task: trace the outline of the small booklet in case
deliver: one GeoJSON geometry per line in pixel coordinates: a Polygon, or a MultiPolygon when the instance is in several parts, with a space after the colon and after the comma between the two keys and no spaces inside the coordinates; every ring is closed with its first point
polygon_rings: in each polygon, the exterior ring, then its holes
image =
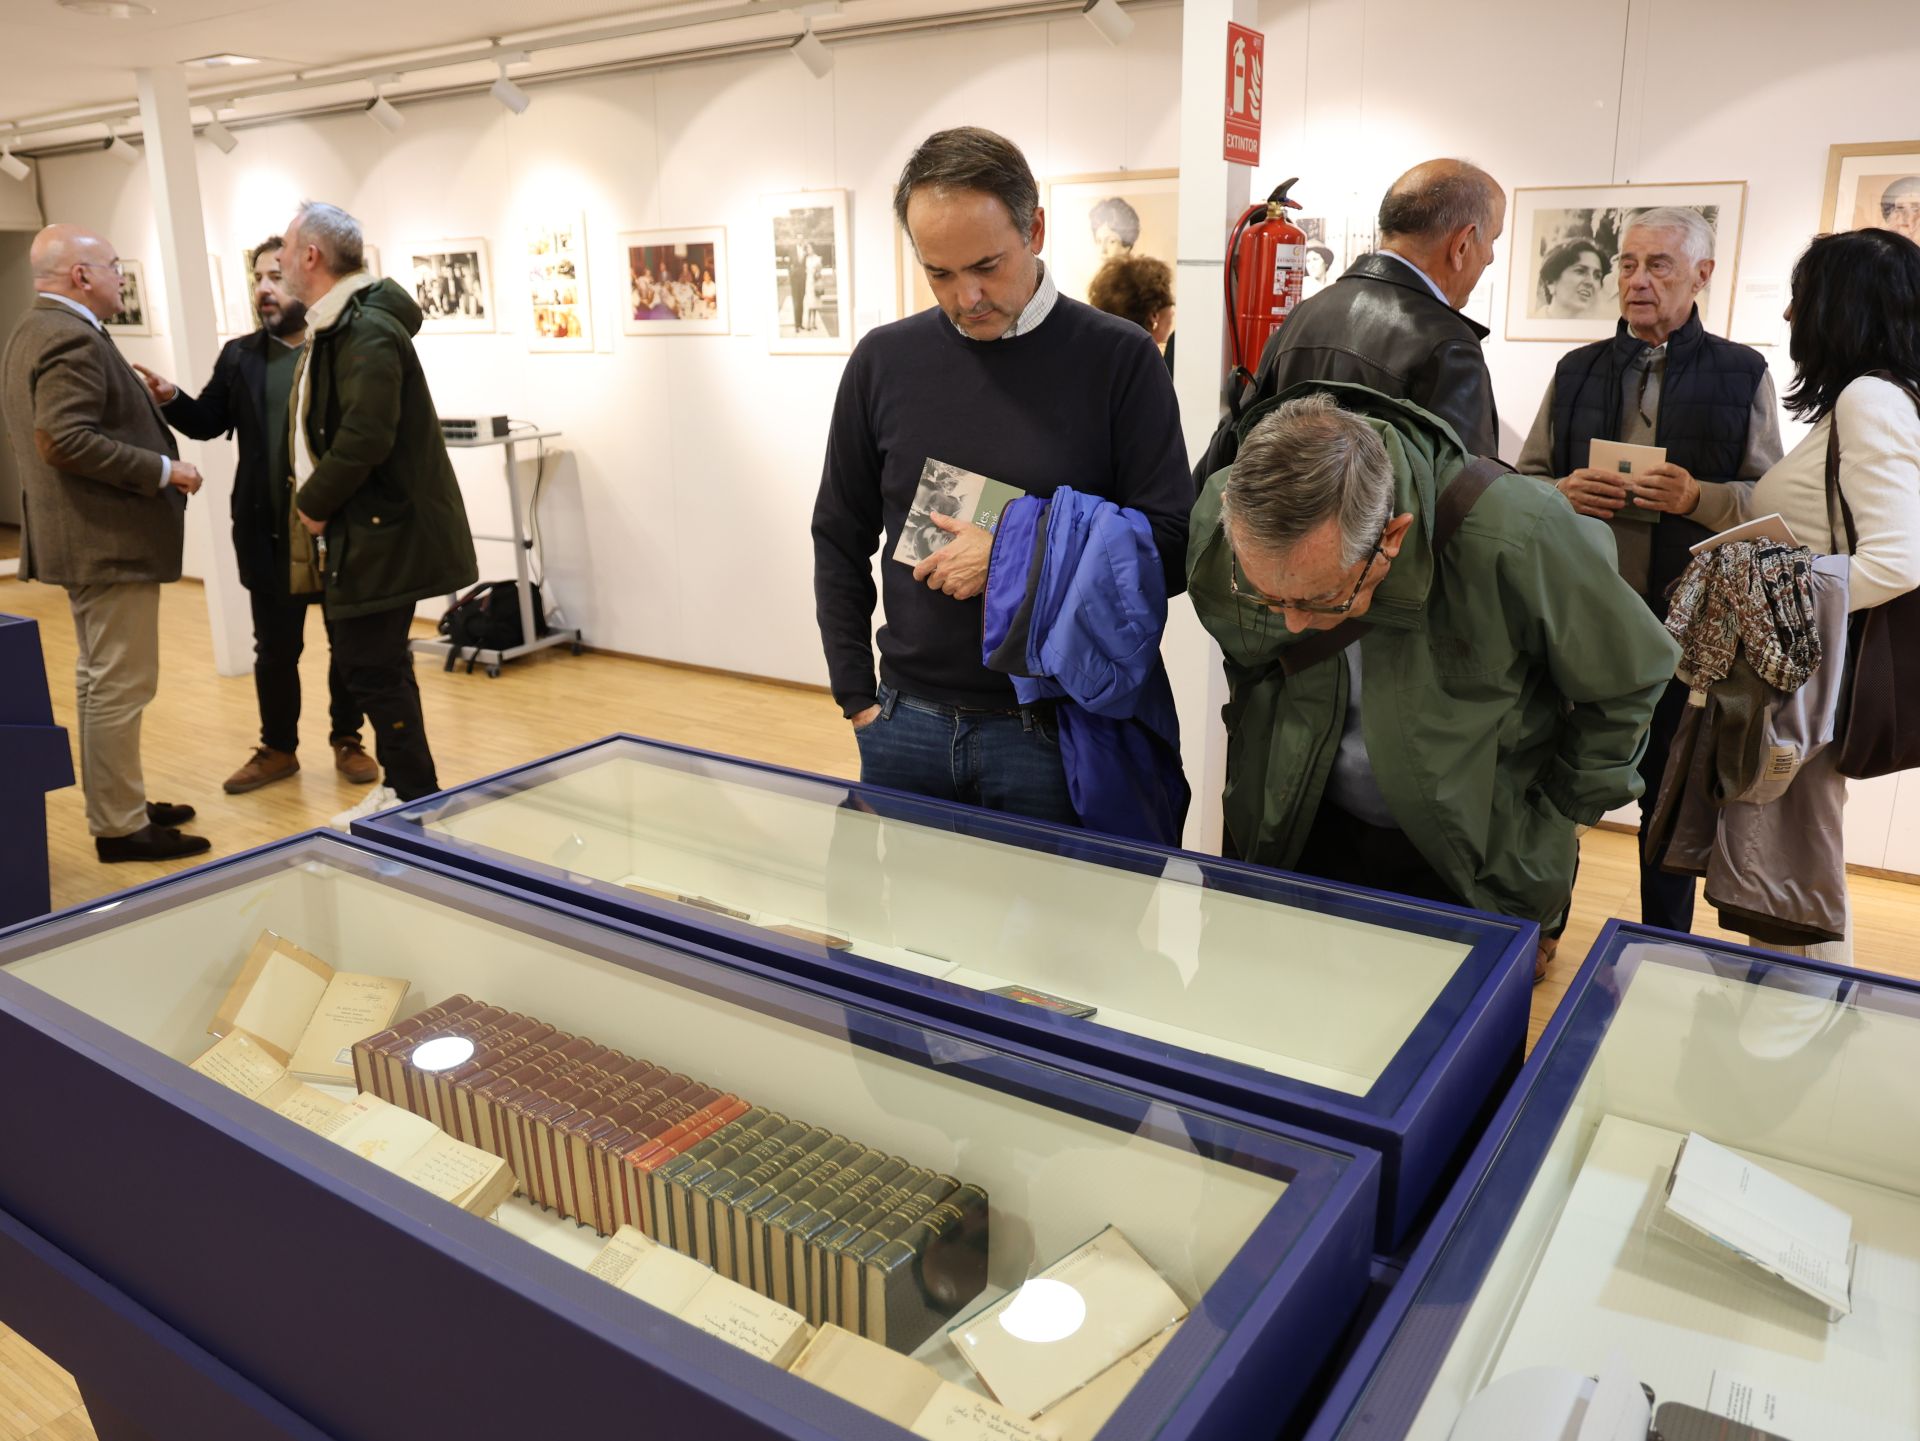
{"type": "Polygon", "coordinates": [[[999,1400],[1020,1415],[1033,1417],[1091,1381],[1187,1315],[1187,1306],[1117,1229],[1110,1226],[1015,1291],[950,1327],[948,1335],[969,1365],[999,1400]]]}
{"type": "Polygon", "coordinates": [[[1049,1435],[990,1399],[944,1379],[926,1365],[836,1325],[823,1325],[791,1369],[792,1373],[920,1437],[945,1441],[1047,1441],[1049,1435]]]}
{"type": "Polygon", "coordinates": [[[1855,1248],[1849,1214],[1695,1132],[1684,1139],[1667,1183],[1665,1213],[1740,1260],[1825,1305],[1828,1321],[1837,1321],[1852,1311],[1851,1289],[1855,1248]]]}
{"type": "Polygon", "coordinates": [[[208,1027],[208,1033],[221,1038],[236,1030],[245,1031],[295,1076],[331,1081],[353,1082],[352,1048],[355,1043],[390,1027],[409,986],[405,980],[338,971],[294,943],[270,930],[262,932],[208,1027]]]}

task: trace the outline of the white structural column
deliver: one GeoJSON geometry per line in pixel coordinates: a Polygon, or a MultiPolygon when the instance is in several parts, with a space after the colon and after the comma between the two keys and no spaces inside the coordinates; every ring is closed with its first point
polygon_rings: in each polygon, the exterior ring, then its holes
{"type": "MultiPolygon", "coordinates": [[[[161,277],[170,318],[171,376],[184,388],[197,391],[211,374],[218,347],[193,131],[184,76],[177,66],[137,71],[143,135],[162,261],[161,277]]],[[[247,674],[253,661],[250,611],[228,535],[233,468],[231,443],[222,441],[199,447],[183,443],[183,454],[199,464],[207,480],[187,511],[189,570],[203,576],[216,670],[223,675],[247,674]]]]}
{"type": "MultiPolygon", "coordinates": [[[[1257,22],[1257,0],[1186,0],[1183,11],[1180,169],[1177,275],[1179,297],[1175,381],[1190,465],[1197,463],[1219,420],[1227,333],[1223,294],[1225,248],[1231,225],[1248,203],[1251,170],[1223,160],[1227,26],[1230,21],[1253,27],[1257,22]]],[[[1194,794],[1184,838],[1189,848],[1213,853],[1220,847],[1226,737],[1219,716],[1226,694],[1219,650],[1184,597],[1172,603],[1164,650],[1179,711],[1185,769],[1194,794]]]]}

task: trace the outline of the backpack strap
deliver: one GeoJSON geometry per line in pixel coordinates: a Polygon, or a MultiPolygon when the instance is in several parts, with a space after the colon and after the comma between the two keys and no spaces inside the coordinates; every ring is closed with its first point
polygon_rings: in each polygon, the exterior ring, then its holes
{"type": "MultiPolygon", "coordinates": [[[[1440,556],[1478,500],[1499,476],[1511,469],[1496,458],[1473,458],[1440,493],[1436,507],[1433,547],[1436,557],[1440,556]]],[[[1285,648],[1277,660],[1284,674],[1290,677],[1343,651],[1373,629],[1365,619],[1350,619],[1285,648]]]]}

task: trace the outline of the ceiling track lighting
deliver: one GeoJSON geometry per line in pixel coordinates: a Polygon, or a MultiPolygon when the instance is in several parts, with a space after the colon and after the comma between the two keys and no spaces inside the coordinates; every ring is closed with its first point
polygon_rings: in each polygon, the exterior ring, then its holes
{"type": "Polygon", "coordinates": [[[109,123],[108,128],[110,140],[106,151],[130,167],[137,166],[140,162],[140,152],[131,145],[109,123]]]}
{"type": "Polygon", "coordinates": [[[221,122],[217,113],[212,113],[200,132],[202,136],[213,144],[224,154],[231,154],[238,144],[238,140],[221,122]]]}
{"type": "Polygon", "coordinates": [[[814,32],[809,21],[790,51],[816,79],[824,79],[833,68],[833,57],[830,51],[814,32]]]}
{"type": "Polygon", "coordinates": [[[497,61],[498,76],[488,92],[499,103],[515,115],[524,114],[531,102],[530,96],[509,78],[507,71],[510,64],[518,63],[522,64],[529,63],[531,57],[524,53],[501,55],[497,61]]]}
{"type": "Polygon", "coordinates": [[[1112,45],[1118,46],[1128,39],[1134,28],[1135,22],[1121,7],[1118,0],[1087,0],[1081,13],[1098,33],[1112,45]]]}
{"type": "Polygon", "coordinates": [[[376,86],[375,98],[366,108],[365,113],[385,130],[391,133],[397,132],[405,125],[405,117],[382,94],[379,86],[376,86]]]}
{"type": "Polygon", "coordinates": [[[14,155],[9,144],[4,150],[0,150],[0,171],[13,180],[23,182],[27,180],[32,172],[32,167],[25,161],[14,155]]]}

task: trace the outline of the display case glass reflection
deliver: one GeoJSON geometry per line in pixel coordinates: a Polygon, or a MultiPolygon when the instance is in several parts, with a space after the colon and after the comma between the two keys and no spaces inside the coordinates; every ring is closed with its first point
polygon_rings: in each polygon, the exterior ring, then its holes
{"type": "Polygon", "coordinates": [[[1472,1438],[1582,1435],[1608,1405],[1620,1405],[1614,1434],[1819,1441],[1920,1435],[1920,1093],[1911,1082],[1920,1039],[1920,989],[1903,982],[1613,923],[1604,934],[1490,1131],[1310,1435],[1315,1438],[1472,1438]]]}
{"type": "MultiPolygon", "coordinates": [[[[74,1039],[59,1059],[76,1077],[119,1068],[151,1078],[175,1098],[163,1124],[208,1194],[223,1194],[208,1125],[282,1157],[299,1176],[391,1204],[417,1219],[498,1283],[573,1298],[584,1284],[597,1311],[621,1290],[767,1366],[804,1377],[877,1416],[917,1395],[913,1416],[945,1435],[1026,1435],[1038,1423],[1029,1374],[1039,1362],[1009,1329],[990,1372],[970,1362],[948,1328],[981,1307],[1031,1313],[1025,1284],[1108,1236],[1138,1259],[1152,1325],[1086,1348],[1085,1373],[1044,1405],[1085,1404],[1098,1381],[1113,1413],[1151,1362],[1172,1385],[1111,1435],[1186,1434],[1168,1422],[1247,1323],[1277,1343],[1272,1294],[1309,1275],[1296,1324],[1357,1301],[1376,1182],[1373,1157],[1278,1139],[997,1051],[972,1037],[900,1025],[817,989],[759,976],[588,917],[491,891],[352,841],[301,838],[0,937],[0,1024],[41,1024],[74,1039]]],[[[22,1223],[86,1246],[99,1273],[183,1242],[193,1187],[145,1209],[100,1199],[114,1234],[91,1234],[73,1192],[90,1188],[61,1161],[30,1166],[26,1137],[0,1163],[0,1189],[22,1223]]],[[[249,1277],[263,1304],[248,1330],[271,1329],[278,1268],[311,1266],[330,1238],[308,1235],[305,1249],[259,1261],[249,1277]]],[[[643,1354],[664,1333],[636,1310],[613,1337],[643,1354]]],[[[699,1375],[700,1351],[669,1330],[667,1351],[699,1375]]],[[[333,1262],[341,1287],[367,1285],[344,1255],[333,1262]]],[[[245,1212],[249,1196],[225,1193],[221,1208],[245,1212]]]]}

